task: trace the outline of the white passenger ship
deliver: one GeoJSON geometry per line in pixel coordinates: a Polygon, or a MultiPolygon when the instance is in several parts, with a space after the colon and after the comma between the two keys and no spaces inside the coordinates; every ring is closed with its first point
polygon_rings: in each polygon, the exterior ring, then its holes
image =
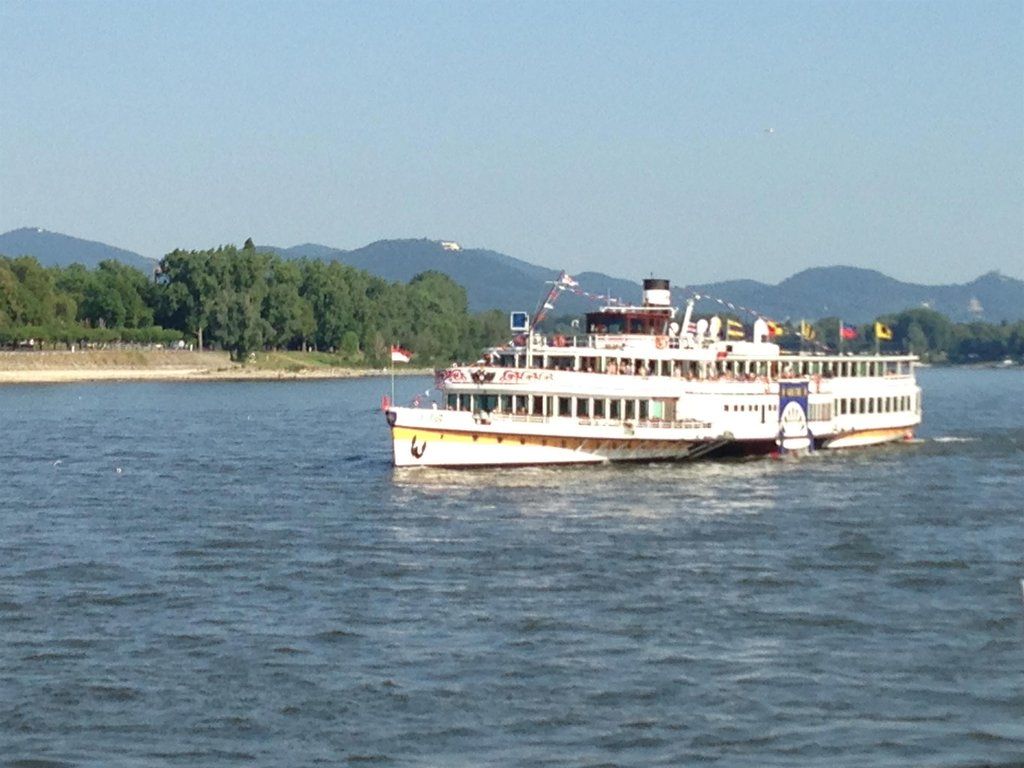
{"type": "Polygon", "coordinates": [[[921,393],[914,376],[915,355],[857,355],[783,351],[771,339],[771,327],[763,318],[754,323],[750,340],[718,338],[738,333],[733,322],[731,333],[714,318],[691,324],[694,301],[689,302],[681,321],[671,303],[668,280],[645,280],[642,306],[610,306],[586,315],[586,335],[573,338],[540,335],[530,328],[512,344],[492,350],[483,361],[437,371],[437,384],[444,401],[424,407],[385,407],[392,433],[394,466],[465,467],[499,465],[532,465],[692,459],[709,456],[855,447],[910,439],[921,418],[921,393]]]}

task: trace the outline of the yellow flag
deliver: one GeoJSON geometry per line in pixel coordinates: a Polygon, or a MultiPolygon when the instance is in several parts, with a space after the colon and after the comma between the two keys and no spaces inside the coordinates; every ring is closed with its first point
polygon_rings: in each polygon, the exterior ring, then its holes
{"type": "Polygon", "coordinates": [[[781,336],[785,334],[785,330],[783,326],[776,322],[772,321],[768,321],[769,332],[771,337],[781,336]]]}
{"type": "Polygon", "coordinates": [[[742,339],[744,335],[744,327],[742,323],[736,320],[728,319],[727,322],[727,337],[731,339],[742,339]]]}
{"type": "Polygon", "coordinates": [[[802,337],[806,340],[813,340],[816,338],[816,334],[815,330],[811,324],[801,321],[800,332],[802,337]]]}
{"type": "Polygon", "coordinates": [[[880,322],[875,322],[874,331],[875,338],[879,340],[893,340],[893,332],[887,325],[880,322]]]}

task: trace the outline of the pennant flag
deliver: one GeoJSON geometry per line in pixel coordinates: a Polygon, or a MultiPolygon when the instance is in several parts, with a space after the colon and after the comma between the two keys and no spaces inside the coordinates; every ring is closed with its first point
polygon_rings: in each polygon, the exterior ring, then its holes
{"type": "Polygon", "coordinates": [[[840,323],[840,337],[844,340],[852,340],[858,337],[857,328],[840,323]]]}
{"type": "Polygon", "coordinates": [[[392,345],[391,350],[391,362],[396,363],[410,363],[413,353],[397,345],[392,345]]]}
{"type": "Polygon", "coordinates": [[[769,336],[773,337],[785,335],[785,331],[783,326],[776,322],[772,321],[768,321],[769,336]]]}
{"type": "Polygon", "coordinates": [[[890,327],[880,322],[875,322],[874,327],[874,335],[877,340],[893,340],[893,333],[890,327]]]}
{"type": "Polygon", "coordinates": [[[742,339],[744,336],[744,327],[742,323],[736,320],[728,319],[727,322],[727,338],[734,339],[742,339]]]}
{"type": "Polygon", "coordinates": [[[800,334],[803,339],[810,341],[816,339],[816,332],[813,326],[805,321],[801,321],[800,330],[800,334]]]}

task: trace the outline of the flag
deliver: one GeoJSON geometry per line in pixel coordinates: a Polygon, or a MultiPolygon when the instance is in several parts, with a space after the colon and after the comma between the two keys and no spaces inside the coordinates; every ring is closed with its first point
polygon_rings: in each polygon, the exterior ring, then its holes
{"type": "Polygon", "coordinates": [[[738,321],[730,319],[727,319],[727,338],[732,339],[742,339],[744,336],[744,327],[742,323],[738,321]]]}
{"type": "Polygon", "coordinates": [[[840,336],[842,340],[852,340],[858,337],[857,328],[840,323],[840,336]]]}
{"type": "Polygon", "coordinates": [[[397,345],[392,345],[391,350],[391,363],[409,363],[413,353],[397,345]]]}
{"type": "Polygon", "coordinates": [[[816,339],[816,332],[813,326],[805,321],[801,321],[800,328],[800,334],[803,339],[810,341],[816,339]]]}
{"type": "Polygon", "coordinates": [[[893,340],[893,333],[890,327],[885,324],[876,321],[874,325],[874,335],[877,340],[893,340]]]}
{"type": "Polygon", "coordinates": [[[769,336],[773,337],[785,335],[785,331],[782,325],[776,322],[772,321],[768,321],[769,336]]]}

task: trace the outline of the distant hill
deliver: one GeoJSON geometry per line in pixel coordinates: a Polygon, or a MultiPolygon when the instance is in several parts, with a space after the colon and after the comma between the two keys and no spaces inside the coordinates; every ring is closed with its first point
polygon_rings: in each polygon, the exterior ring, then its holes
{"type": "MultiPolygon", "coordinates": [[[[977,320],[990,322],[1024,319],[1024,282],[992,272],[963,285],[932,286],[900,282],[874,270],[835,266],[806,269],[774,286],[751,280],[736,280],[689,286],[675,280],[674,300],[681,305],[691,291],[720,298],[780,320],[837,316],[848,322],[865,322],[883,314],[916,307],[930,307],[959,322],[977,320]]],[[[286,257],[303,257],[342,262],[393,281],[406,281],[428,269],[445,273],[467,288],[472,311],[499,308],[534,310],[546,291],[545,283],[557,277],[559,270],[537,266],[501,253],[480,249],[447,250],[440,242],[420,239],[380,241],[349,251],[309,244],[287,248],[271,248],[286,257]]],[[[591,271],[572,275],[588,293],[614,296],[627,301],[640,301],[642,276],[626,280],[591,271]]],[[[556,306],[556,314],[580,313],[595,308],[595,301],[565,291],[556,306]]],[[[698,304],[698,312],[715,312],[717,304],[705,302],[698,304]]]]}
{"type": "Polygon", "coordinates": [[[901,282],[876,271],[850,267],[835,266],[808,269],[791,276],[777,285],[768,285],[754,281],[734,281],[693,287],[699,292],[721,297],[738,304],[754,308],[768,316],[780,319],[819,318],[832,315],[851,322],[864,322],[883,314],[918,307],[931,308],[958,322],[977,320],[993,322],[1024,319],[1024,282],[995,272],[988,273],[966,284],[933,286],[901,282]]]}
{"type": "MultiPolygon", "coordinates": [[[[440,242],[423,239],[377,241],[358,249],[348,251],[312,244],[306,244],[288,248],[260,246],[288,258],[309,258],[341,262],[391,281],[407,282],[418,274],[428,270],[435,270],[448,275],[467,289],[471,311],[481,311],[494,308],[534,310],[545,289],[544,283],[557,277],[560,271],[537,266],[494,251],[476,249],[446,250],[440,242]]],[[[577,307],[565,311],[580,311],[577,307]]]]}
{"type": "MultiPolygon", "coordinates": [[[[806,269],[774,285],[743,279],[689,286],[673,277],[675,302],[682,305],[690,291],[717,297],[779,320],[836,316],[848,322],[866,322],[878,316],[916,307],[929,307],[959,322],[977,320],[992,322],[1024,320],[1024,282],[992,271],[966,284],[934,286],[900,282],[877,271],[843,266],[806,269]]],[[[258,246],[289,258],[304,258],[343,262],[391,281],[407,282],[422,271],[434,270],[447,274],[467,289],[471,311],[535,309],[560,270],[540,266],[487,249],[464,249],[428,239],[381,240],[351,251],[310,243],[292,247],[258,246]]],[[[27,227],[0,235],[0,253],[8,256],[33,255],[45,265],[65,265],[76,262],[92,267],[104,259],[115,259],[150,272],[155,262],[138,254],[107,245],[27,227]]],[[[626,301],[640,301],[642,274],[623,279],[592,271],[572,275],[589,294],[611,295],[626,301]]],[[[583,313],[596,307],[595,301],[567,291],[558,298],[555,315],[583,313]]],[[[704,314],[720,309],[714,302],[701,302],[696,309],[704,314]]]]}
{"type": "Polygon", "coordinates": [[[0,235],[0,254],[10,257],[33,255],[43,266],[66,266],[76,262],[92,269],[105,260],[115,260],[135,267],[148,273],[152,272],[157,262],[140,254],[98,242],[86,240],[37,228],[20,228],[0,235]]]}

